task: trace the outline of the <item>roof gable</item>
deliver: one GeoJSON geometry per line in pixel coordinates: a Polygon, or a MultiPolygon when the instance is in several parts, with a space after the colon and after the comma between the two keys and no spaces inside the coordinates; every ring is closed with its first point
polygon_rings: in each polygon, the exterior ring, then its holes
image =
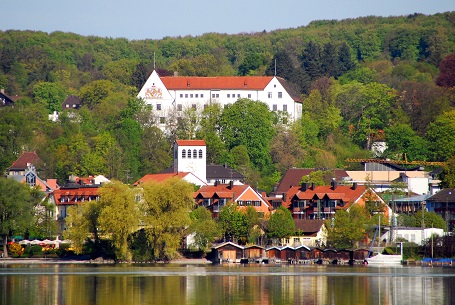
{"type": "Polygon", "coordinates": [[[43,163],[35,151],[31,152],[26,152],[24,151],[19,157],[12,165],[9,169],[10,171],[13,170],[23,170],[27,169],[30,165],[34,165],[36,167],[40,167],[44,164],[43,163]]]}

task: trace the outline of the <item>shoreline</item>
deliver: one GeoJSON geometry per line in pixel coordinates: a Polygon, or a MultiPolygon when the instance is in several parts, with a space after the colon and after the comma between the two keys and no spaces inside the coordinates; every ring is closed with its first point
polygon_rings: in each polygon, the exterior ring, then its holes
{"type": "Polygon", "coordinates": [[[166,262],[160,262],[162,261],[154,262],[116,262],[112,260],[96,259],[73,259],[51,258],[0,258],[0,265],[21,264],[212,264],[212,262],[206,259],[198,259],[180,258],[166,262]]]}

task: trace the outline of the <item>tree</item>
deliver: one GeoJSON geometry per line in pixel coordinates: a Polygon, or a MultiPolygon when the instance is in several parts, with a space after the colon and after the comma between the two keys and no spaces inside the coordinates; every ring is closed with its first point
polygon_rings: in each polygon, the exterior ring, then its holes
{"type": "Polygon", "coordinates": [[[185,231],[190,224],[190,220],[189,213],[194,205],[194,201],[192,196],[193,190],[193,185],[181,179],[176,178],[172,178],[162,182],[156,182],[152,181],[142,184],[143,189],[142,212],[144,216],[144,225],[149,245],[153,250],[154,259],[169,260],[176,256],[185,231]]]}
{"type": "Polygon", "coordinates": [[[254,101],[247,99],[240,99],[232,105],[227,105],[222,114],[221,119],[221,137],[229,150],[240,145],[246,145],[248,154],[255,168],[260,171],[268,167],[271,163],[271,158],[269,152],[270,143],[274,134],[273,125],[273,116],[265,103],[254,101]]]}
{"type": "Polygon", "coordinates": [[[66,96],[65,89],[61,83],[40,82],[33,87],[33,95],[36,101],[40,103],[47,109],[49,113],[53,113],[55,111],[61,111],[61,105],[65,99],[66,96]]]}
{"type": "Polygon", "coordinates": [[[440,173],[441,184],[441,188],[455,188],[455,156],[453,156],[448,159],[446,164],[443,168],[441,175],[440,173]]]}
{"type": "Polygon", "coordinates": [[[355,205],[350,208],[349,212],[342,209],[336,211],[334,219],[326,220],[326,226],[328,230],[327,243],[332,246],[338,248],[351,248],[355,246],[355,244],[363,240],[366,232],[365,225],[367,217],[365,208],[355,205]]]}
{"type": "Polygon", "coordinates": [[[400,225],[411,227],[422,227],[422,220],[424,223],[424,228],[440,228],[445,230],[447,227],[445,220],[439,215],[433,212],[429,212],[420,210],[413,215],[409,215],[403,214],[399,215],[399,221],[400,225]]]}
{"type": "Polygon", "coordinates": [[[295,233],[295,224],[291,212],[286,208],[280,205],[270,217],[268,224],[267,230],[267,234],[269,238],[276,239],[281,239],[290,236],[295,233]]]}
{"type": "Polygon", "coordinates": [[[3,246],[3,256],[8,258],[8,251],[7,247],[8,243],[8,237],[14,234],[24,234],[26,230],[32,226],[34,206],[38,204],[37,196],[32,196],[33,189],[31,189],[25,184],[18,182],[13,179],[0,178],[0,235],[2,236],[3,246]]]}
{"type": "Polygon", "coordinates": [[[69,207],[67,215],[65,219],[66,228],[63,234],[64,238],[72,241],[72,246],[76,254],[82,253],[83,247],[87,240],[96,228],[91,225],[90,219],[98,220],[98,214],[93,213],[94,209],[93,208],[97,205],[96,201],[88,201],[90,202],[69,207]]]}
{"type": "Polygon", "coordinates": [[[312,172],[308,175],[302,177],[300,184],[305,183],[313,183],[318,186],[329,185],[332,181],[334,174],[332,170],[328,170],[322,171],[323,170],[318,170],[312,172]]]}
{"type": "Polygon", "coordinates": [[[194,234],[194,244],[190,245],[190,247],[194,247],[195,249],[203,251],[208,252],[211,248],[212,243],[217,239],[221,237],[222,233],[218,225],[212,218],[211,212],[207,208],[200,206],[190,213],[191,223],[189,227],[189,232],[194,234]]]}
{"type": "Polygon", "coordinates": [[[440,73],[437,78],[435,83],[439,86],[444,87],[451,87],[455,86],[455,53],[452,53],[445,57],[442,61],[439,68],[440,69],[440,73]]]}
{"type": "Polygon", "coordinates": [[[300,58],[302,65],[303,70],[310,76],[311,80],[315,80],[322,75],[321,58],[321,47],[317,44],[312,41],[310,41],[305,47],[302,54],[300,58]]]}
{"type": "Polygon", "coordinates": [[[228,240],[240,243],[245,243],[247,239],[248,233],[248,220],[245,213],[239,210],[238,205],[234,203],[230,203],[222,208],[219,215],[219,222],[221,226],[224,231],[224,235],[228,240]]]}
{"type": "Polygon", "coordinates": [[[26,229],[30,227],[32,223],[35,202],[32,201],[31,192],[30,188],[25,184],[18,182],[14,179],[0,178],[0,234],[2,238],[4,257],[8,257],[7,245],[8,243],[8,237],[15,233],[21,234],[25,233],[26,229]]]}
{"type": "Polygon", "coordinates": [[[455,156],[455,110],[450,111],[446,112],[439,116],[437,118],[428,128],[426,135],[426,139],[432,144],[430,148],[430,152],[433,158],[433,161],[444,161],[450,156],[455,156]]]}
{"type": "Polygon", "coordinates": [[[104,185],[99,189],[100,203],[101,208],[99,216],[99,230],[110,238],[116,254],[116,259],[130,261],[132,257],[128,245],[128,236],[133,232],[137,230],[140,222],[140,212],[138,204],[135,200],[135,192],[128,186],[118,181],[114,181],[104,185]]]}

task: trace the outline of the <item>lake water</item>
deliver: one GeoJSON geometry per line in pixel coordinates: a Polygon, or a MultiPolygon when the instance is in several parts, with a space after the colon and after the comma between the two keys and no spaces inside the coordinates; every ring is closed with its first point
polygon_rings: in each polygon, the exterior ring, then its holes
{"type": "Polygon", "coordinates": [[[4,265],[0,264],[0,304],[17,305],[35,304],[76,305],[95,304],[99,305],[150,304],[340,304],[414,304],[455,304],[455,269],[439,267],[404,267],[290,265],[149,265],[37,264],[26,264],[4,265]]]}

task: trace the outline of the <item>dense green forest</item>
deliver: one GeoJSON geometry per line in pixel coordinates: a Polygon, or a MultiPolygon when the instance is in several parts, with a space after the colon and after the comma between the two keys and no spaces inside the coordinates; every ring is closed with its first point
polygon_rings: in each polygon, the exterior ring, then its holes
{"type": "Polygon", "coordinates": [[[396,17],[367,17],[337,21],[329,20],[315,21],[304,27],[257,33],[233,35],[210,33],[195,37],[168,37],[158,40],[134,40],[93,37],[60,32],[0,31],[0,85],[8,96],[21,95],[14,107],[0,107],[0,170],[4,172],[23,150],[35,150],[45,163],[41,176],[58,178],[61,184],[71,174],[79,175],[100,174],[129,183],[147,173],[158,173],[172,164],[171,146],[175,139],[203,138],[207,142],[209,161],[215,163],[227,163],[245,175],[253,186],[269,190],[289,167],[355,168],[355,164],[345,164],[345,158],[371,157],[371,144],[377,140],[386,140],[388,145],[383,157],[401,159],[405,153],[408,160],[447,161],[455,154],[455,54],[455,11],[430,16],[419,14],[396,17]],[[157,128],[151,111],[135,97],[154,67],[162,77],[177,71],[180,75],[199,76],[232,75],[275,75],[285,78],[303,98],[303,120],[285,124],[271,112],[264,111],[262,103],[242,99],[226,110],[214,105],[199,115],[188,111],[183,119],[165,133],[157,128]],[[48,114],[60,110],[61,104],[68,94],[82,98],[83,106],[75,116],[62,112],[58,122],[48,121],[48,114]],[[231,126],[237,126],[245,136],[233,138],[228,131],[231,126]],[[258,124],[248,124],[247,115],[255,118],[258,124]]]}

